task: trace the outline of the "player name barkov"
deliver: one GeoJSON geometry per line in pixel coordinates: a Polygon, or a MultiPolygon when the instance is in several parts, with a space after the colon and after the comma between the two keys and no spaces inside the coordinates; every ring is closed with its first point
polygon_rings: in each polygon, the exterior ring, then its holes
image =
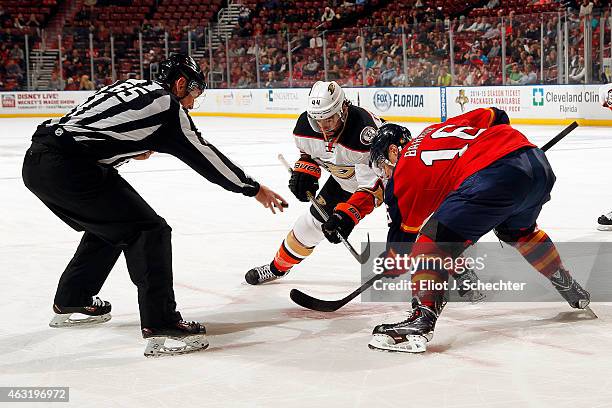
{"type": "Polygon", "coordinates": [[[455,280],[448,282],[437,282],[433,280],[421,280],[417,282],[413,282],[404,280],[396,281],[383,280],[374,281],[373,289],[378,291],[393,290],[405,291],[409,290],[413,291],[450,290],[457,290],[461,287],[465,290],[494,291],[523,291],[527,282],[515,282],[508,280],[503,280],[488,282],[479,281],[475,282],[466,281],[461,284],[455,280]]]}

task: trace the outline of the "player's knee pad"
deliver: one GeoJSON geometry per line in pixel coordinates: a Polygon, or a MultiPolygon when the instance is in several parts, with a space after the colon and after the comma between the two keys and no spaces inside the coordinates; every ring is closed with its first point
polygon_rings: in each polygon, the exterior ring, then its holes
{"type": "MultiPolygon", "coordinates": [[[[420,229],[420,235],[427,237],[432,241],[436,243],[437,247],[446,254],[454,258],[458,257],[472,243],[437,220],[431,217],[420,229]]],[[[424,240],[418,238],[417,243],[424,240]]]]}
{"type": "Polygon", "coordinates": [[[322,222],[317,219],[309,212],[301,215],[296,221],[293,227],[293,232],[296,239],[302,244],[307,247],[313,247],[319,244],[324,239],[324,235],[322,231],[322,222]]]}
{"type": "Polygon", "coordinates": [[[536,224],[534,224],[527,228],[514,230],[501,227],[495,228],[494,231],[495,235],[502,241],[511,244],[517,242],[522,238],[527,236],[533,233],[536,228],[536,224]]]}

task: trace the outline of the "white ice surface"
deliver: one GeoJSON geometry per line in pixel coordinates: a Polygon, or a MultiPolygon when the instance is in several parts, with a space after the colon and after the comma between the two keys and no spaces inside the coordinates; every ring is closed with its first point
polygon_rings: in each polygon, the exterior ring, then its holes
{"type": "MultiPolygon", "coordinates": [[[[612,304],[594,304],[599,320],[587,320],[563,303],[449,305],[440,319],[426,355],[373,352],[366,347],[373,327],[383,321],[402,319],[406,304],[362,304],[357,301],[330,315],[299,309],[287,296],[292,287],[329,299],[342,297],[359,285],[359,268],[343,247],[324,243],[285,280],[262,288],[243,285],[243,275],[249,268],[269,262],[297,216],[308,208],[293,198],[286,185],[287,175],[275,158],[280,151],[290,160],[297,156],[291,139],[292,120],[196,118],[196,123],[207,138],[259,180],[281,193],[291,204],[285,213],[274,216],[252,199],[229,193],[201,178],[175,158],[159,154],[146,161],[128,163],[119,170],[173,228],[175,293],[184,318],[206,322],[211,345],[208,351],[177,357],[145,359],[142,354],[145,342],[140,337],[136,291],[128,277],[125,262],[121,257],[100,294],[113,303],[113,319],[103,326],[78,329],[52,329],[47,326],[57,280],[78,244],[80,234],[69,229],[25,188],[20,177],[22,158],[38,120],[8,119],[0,120],[0,270],[3,277],[0,292],[0,386],[70,386],[71,407],[88,407],[336,406],[389,407],[612,407],[612,304]]],[[[612,234],[595,231],[595,219],[612,208],[610,161],[612,154],[612,128],[580,127],[547,154],[558,177],[552,199],[540,216],[540,226],[558,241],[611,241],[612,234]]],[[[369,231],[373,240],[385,240],[385,212],[380,208],[357,228],[350,239],[356,243],[369,231]]],[[[561,127],[519,126],[539,146],[557,133],[561,127]]],[[[415,134],[426,124],[407,124],[415,134]]]]}

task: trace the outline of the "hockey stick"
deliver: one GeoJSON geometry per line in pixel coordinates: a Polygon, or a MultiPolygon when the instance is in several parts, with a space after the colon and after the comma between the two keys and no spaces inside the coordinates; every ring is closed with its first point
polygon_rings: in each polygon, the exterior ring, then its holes
{"type": "Polygon", "coordinates": [[[545,152],[551,148],[568,134],[576,128],[578,127],[578,122],[574,121],[563,130],[556,136],[549,141],[543,146],[540,148],[545,152]]]}
{"type": "MultiPolygon", "coordinates": [[[[331,301],[315,298],[297,289],[292,289],[290,292],[290,298],[297,304],[305,308],[312,310],[324,312],[332,312],[338,310],[365,291],[377,281],[385,276],[384,274],[376,274],[358,288],[342,299],[331,301]]],[[[544,152],[548,150],[578,126],[577,122],[574,121],[541,148],[544,152]]]]}
{"type": "MultiPolygon", "coordinates": [[[[356,260],[361,264],[365,264],[369,258],[370,254],[370,245],[369,232],[367,235],[367,244],[365,249],[363,253],[359,254],[348,241],[348,240],[341,235],[342,234],[337,233],[337,234],[341,241],[349,251],[356,260]]],[[[309,192],[307,192],[307,197],[313,206],[323,219],[325,221],[329,220],[329,216],[316,200],[313,195],[309,192]]],[[[282,154],[279,154],[278,157],[279,160],[288,171],[291,175],[293,171],[291,167],[282,154]]]]}

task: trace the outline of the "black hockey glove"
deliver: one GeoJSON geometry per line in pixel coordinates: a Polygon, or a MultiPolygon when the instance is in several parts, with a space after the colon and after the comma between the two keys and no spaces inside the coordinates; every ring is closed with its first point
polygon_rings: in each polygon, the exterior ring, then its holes
{"type": "Polygon", "coordinates": [[[306,193],[309,192],[314,196],[319,188],[318,180],[321,175],[321,170],[317,163],[316,163],[309,157],[303,157],[296,162],[289,182],[289,190],[295,195],[297,199],[303,202],[309,201],[306,193]]]}
{"type": "Polygon", "coordinates": [[[346,240],[355,226],[361,218],[361,216],[355,207],[347,203],[338,204],[329,218],[326,222],[322,224],[322,228],[324,235],[328,241],[335,244],[340,243],[341,239],[338,237],[338,233],[342,235],[346,240]]]}

